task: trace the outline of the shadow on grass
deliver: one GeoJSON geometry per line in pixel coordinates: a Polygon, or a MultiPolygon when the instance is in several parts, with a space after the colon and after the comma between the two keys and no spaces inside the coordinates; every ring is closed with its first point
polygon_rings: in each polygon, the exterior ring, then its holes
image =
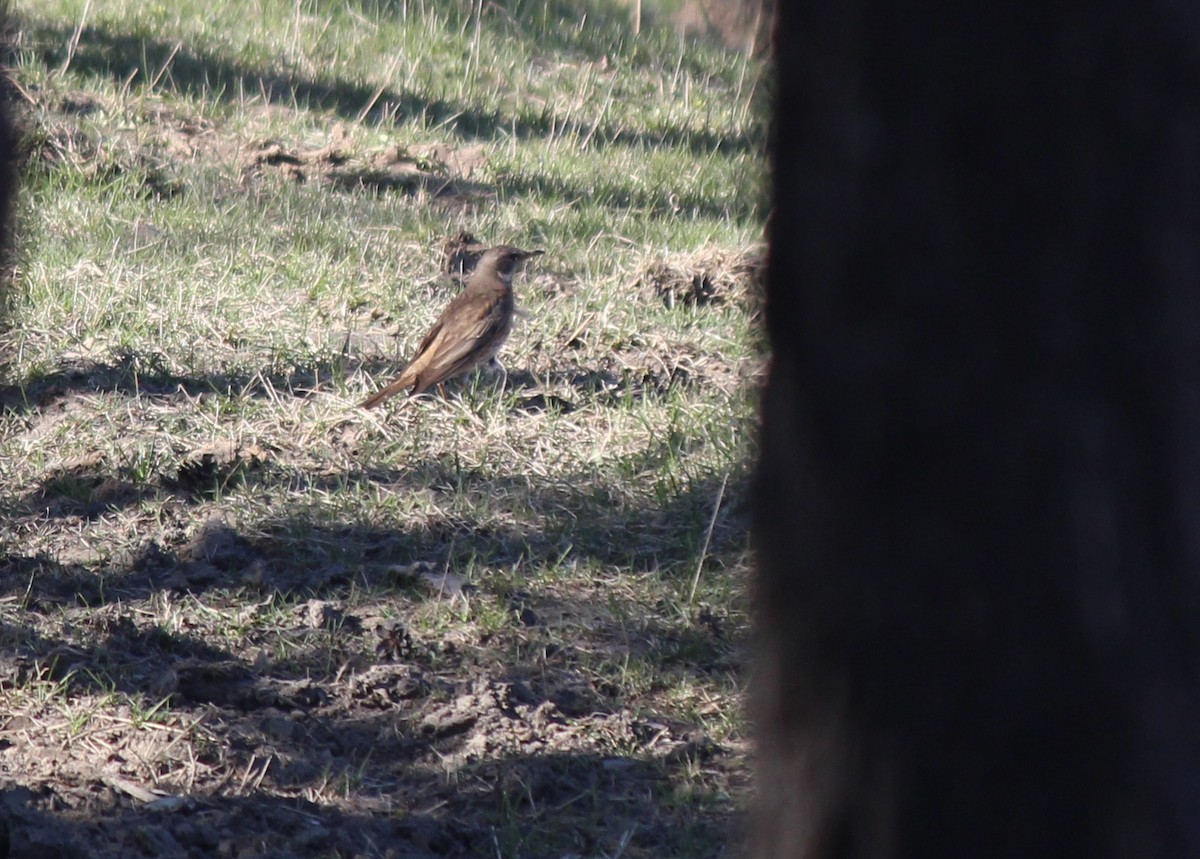
{"type": "MultiPolygon", "coordinates": [[[[522,139],[555,135],[590,139],[592,146],[622,145],[647,148],[681,148],[698,155],[758,151],[762,145],[744,133],[730,134],[675,125],[656,131],[633,129],[607,122],[582,121],[557,114],[550,106],[510,116],[467,103],[389,87],[377,92],[377,87],[336,78],[308,78],[289,71],[256,68],[170,40],[118,32],[102,24],[88,26],[70,63],[75,73],[107,79],[121,86],[132,77],[153,78],[163,68],[169,69],[167,79],[179,93],[195,98],[216,98],[230,103],[259,97],[269,104],[296,105],[333,112],[344,118],[357,120],[366,110],[366,118],[401,123],[420,117],[428,127],[445,127],[462,138],[489,140],[514,134],[522,139]]],[[[48,69],[61,67],[74,27],[39,24],[25,24],[36,43],[50,46],[41,56],[48,69]]],[[[518,22],[512,33],[522,32],[518,22]]]]}
{"type": "Polygon", "coordinates": [[[313,395],[338,375],[361,370],[374,374],[385,374],[395,368],[394,364],[381,358],[359,359],[339,356],[305,363],[281,360],[274,366],[197,376],[181,375],[168,369],[169,360],[161,353],[122,349],[107,360],[64,361],[57,370],[31,376],[19,384],[0,388],[0,410],[16,413],[29,413],[39,409],[56,409],[59,402],[76,393],[115,393],[133,397],[161,397],[184,396],[193,399],[206,395],[271,398],[283,395],[303,398],[313,395]]]}
{"type": "MultiPolygon", "coordinates": [[[[717,153],[745,153],[761,147],[745,133],[730,135],[715,131],[674,126],[655,131],[639,130],[601,121],[593,128],[592,123],[558,115],[549,105],[510,116],[461,102],[386,88],[378,94],[375,87],[338,80],[312,80],[290,73],[259,70],[166,40],[116,33],[102,25],[89,27],[71,62],[75,72],[123,83],[134,71],[156,70],[170,59],[171,79],[180,93],[229,101],[258,97],[268,104],[303,105],[355,119],[371,104],[378,120],[385,114],[401,124],[419,117],[429,126],[446,127],[461,138],[488,140],[512,134],[524,139],[563,136],[589,140],[591,146],[621,145],[645,149],[687,149],[699,158],[717,153]]],[[[719,205],[696,193],[679,196],[668,187],[658,192],[633,189],[615,181],[601,187],[544,175],[509,174],[500,178],[495,189],[500,194],[527,195],[574,205],[582,201],[598,201],[612,209],[644,211],[650,215],[731,218],[744,222],[759,218],[760,194],[737,194],[734,202],[719,205]]],[[[415,190],[412,176],[401,180],[368,171],[361,174],[348,173],[339,180],[346,188],[373,187],[377,190],[415,190]]],[[[37,41],[63,46],[70,40],[71,29],[34,26],[37,41]]],[[[480,184],[472,186],[459,180],[454,200],[473,199],[488,190],[480,184]]],[[[47,67],[58,67],[64,59],[55,48],[44,55],[47,67]]],[[[434,190],[447,188],[447,179],[433,179],[434,190]]]]}
{"type": "MultiPolygon", "coordinates": [[[[332,493],[380,492],[400,498],[423,493],[430,510],[419,517],[420,524],[402,530],[351,521],[330,521],[296,509],[260,524],[255,535],[243,535],[215,515],[176,546],[150,540],[122,554],[121,569],[97,577],[93,557],[85,552],[79,562],[13,554],[0,563],[0,595],[14,596],[30,589],[29,598],[95,606],[117,599],[145,599],[161,589],[196,594],[211,588],[248,586],[285,595],[318,594],[352,586],[386,590],[396,585],[389,568],[421,562],[463,571],[474,567],[516,569],[583,564],[615,565],[633,574],[678,570],[681,577],[696,567],[717,494],[722,496],[721,510],[706,550],[708,557],[735,563],[745,548],[744,474],[720,491],[717,477],[694,481],[676,494],[652,504],[624,502],[586,476],[546,483],[528,477],[491,474],[467,467],[448,455],[436,460],[413,461],[403,467],[367,469],[325,476],[251,472],[243,478],[249,492],[332,493]],[[483,503],[506,513],[494,521],[481,522],[460,511],[483,503]]],[[[169,505],[176,518],[189,523],[214,493],[152,484],[137,485],[116,499],[90,497],[50,482],[26,494],[9,511],[22,516],[85,522],[148,503],[169,505]]],[[[655,468],[659,459],[671,456],[671,439],[615,465],[633,475],[655,468]]],[[[113,480],[97,472],[85,483],[113,480]]],[[[230,483],[218,495],[235,490],[230,483]]]]}
{"type": "MultiPolygon", "coordinates": [[[[86,755],[91,739],[49,761],[35,760],[36,744],[13,742],[24,730],[60,731],[66,715],[16,716],[0,726],[0,747],[17,779],[0,778],[7,813],[10,843],[63,856],[120,856],[136,846],[159,856],[185,856],[195,843],[248,851],[258,838],[271,855],[384,855],[385,846],[411,856],[523,855],[711,856],[723,851],[739,818],[729,787],[741,777],[739,763],[695,726],[630,698],[621,677],[641,663],[661,680],[737,674],[736,645],[715,622],[680,620],[606,585],[565,594],[549,581],[490,576],[486,567],[560,567],[574,557],[616,565],[635,562],[657,539],[646,523],[660,513],[674,529],[694,531],[708,516],[715,487],[702,481],[661,510],[632,509],[596,517],[581,530],[580,513],[603,508],[570,489],[474,479],[434,462],[421,474],[381,470],[346,478],[404,493],[417,484],[455,483],[454,491],[529,493],[528,505],[564,511],[541,532],[483,528],[467,519],[404,532],[356,523],[318,522],[292,512],[250,535],[215,518],[175,547],[147,543],[120,558],[92,565],[10,554],[0,560],[0,601],[20,600],[20,613],[0,627],[0,684],[15,713],[24,690],[46,682],[62,687],[50,699],[65,702],[109,695],[79,725],[127,723],[128,700],[164,706],[143,717],[169,740],[152,755],[170,800],[132,800],[123,784],[151,788],[139,766],[98,766],[86,755]],[[446,600],[445,611],[502,611],[510,615],[475,646],[461,647],[424,630],[384,648],[392,628],[339,607],[351,592],[384,602],[401,618],[446,600]],[[468,607],[393,577],[392,566],[438,555],[450,570],[476,569],[468,607]],[[212,643],[201,618],[244,624],[263,650],[256,660],[212,643]],[[196,625],[163,622],[189,604],[202,607],[196,625]],[[69,620],[60,638],[44,633],[65,612],[69,620]],[[178,772],[189,754],[193,780],[181,787],[178,772]],[[589,640],[565,639],[562,630],[577,631],[589,640]]],[[[707,555],[717,563],[737,563],[744,546],[735,522],[719,527],[707,555]]],[[[640,557],[640,565],[690,567],[697,555],[664,550],[661,557],[640,557]]],[[[107,760],[124,761],[130,736],[111,729],[107,760]]]]}
{"type": "MultiPolygon", "coordinates": [[[[129,855],[132,839],[149,839],[155,855],[186,856],[179,844],[247,845],[271,830],[280,856],[328,850],[377,856],[376,844],[400,844],[412,855],[527,855],[709,856],[722,848],[738,815],[725,783],[740,766],[728,750],[692,736],[696,727],[630,698],[621,677],[633,669],[690,682],[739,674],[737,633],[722,629],[720,612],[683,617],[677,607],[648,605],[609,582],[565,591],[553,579],[600,567],[631,581],[647,574],[684,583],[704,555],[712,568],[740,566],[745,541],[739,477],[728,491],[710,545],[701,544],[717,493],[716,478],[696,481],[662,498],[633,501],[590,479],[548,481],[466,467],[451,456],[318,476],[251,470],[246,491],[288,495],[359,493],[401,498],[425,493],[433,506],[414,526],[391,527],[292,506],[247,532],[219,513],[210,494],[110,474],[99,462],[54,475],[9,509],[24,527],[86,528],[113,514],[137,518],[133,543],[105,554],[82,547],[75,557],[22,554],[17,540],[0,557],[0,605],[19,606],[0,628],[0,686],[13,703],[39,684],[60,687],[50,700],[109,697],[100,714],[129,709],[119,701],[167,702],[167,711],[204,727],[195,748],[202,776],[182,792],[177,779],[162,782],[168,794],[191,793],[179,806],[160,808],[130,799],[103,768],[44,771],[14,751],[23,722],[0,725],[0,748],[10,742],[10,773],[29,767],[10,796],[10,842],[62,856],[129,855]],[[400,619],[446,601],[446,612],[481,611],[500,618],[486,646],[464,650],[428,634],[392,636],[374,619],[340,607],[352,593],[386,605],[400,619]],[[226,620],[259,611],[275,612],[267,633],[247,622],[261,656],[214,643],[203,629],[169,624],[173,605],[194,600],[226,620]],[[466,603],[397,573],[423,561],[467,578],[466,603]],[[484,521],[465,511],[498,507],[514,514],[484,521]],[[576,640],[560,630],[585,630],[589,640],[576,640]],[[49,633],[66,613],[67,631],[49,633]]],[[[81,369],[39,387],[39,412],[53,411],[72,388],[147,396],[147,386],[228,391],[265,375],[214,379],[156,378],[138,356],[81,369]]],[[[666,437],[615,465],[635,478],[673,454],[666,437]]],[[[584,374],[602,392],[610,381],[584,374]]],[[[534,384],[517,372],[513,385],[534,384]]]]}
{"type": "Polygon", "coordinates": [[[605,758],[584,754],[543,754],[466,767],[457,778],[470,788],[447,786],[444,779],[427,779],[421,798],[398,795],[375,797],[376,813],[299,798],[274,797],[252,792],[160,801],[160,806],[138,804],[102,780],[80,783],[67,792],[49,784],[0,790],[0,836],[9,856],[67,859],[145,855],[173,859],[200,855],[405,857],[411,859],[445,857],[520,856],[549,859],[569,855],[651,857],[720,855],[729,836],[720,816],[683,825],[646,813],[654,808],[644,797],[661,789],[661,774],[657,767],[628,758],[605,758]],[[109,801],[115,804],[104,814],[63,814],[64,799],[71,794],[86,795],[93,809],[109,801]],[[465,818],[446,813],[463,805],[467,798],[470,812],[465,818]],[[404,807],[409,798],[418,801],[416,812],[404,807]]]}
{"type": "MultiPolygon", "coordinates": [[[[375,354],[333,355],[320,360],[279,361],[273,366],[201,375],[181,375],[168,369],[169,359],[160,353],[123,349],[105,360],[64,361],[58,369],[30,376],[18,384],[0,386],[0,411],[16,414],[48,413],[60,408],[71,395],[91,393],[160,398],[185,397],[192,400],[209,395],[263,399],[283,397],[309,398],[328,388],[336,380],[363,372],[381,383],[400,371],[405,364],[375,354]]],[[[676,389],[697,383],[682,369],[622,367],[618,370],[581,366],[570,366],[538,376],[515,367],[505,376],[505,391],[517,395],[513,412],[536,412],[555,407],[571,410],[586,403],[612,404],[666,398],[676,389]],[[546,387],[569,387],[572,399],[543,396],[546,387]]],[[[470,374],[445,384],[450,397],[480,383],[470,374]]]]}
{"type": "Polygon", "coordinates": [[[609,208],[625,211],[636,211],[652,217],[709,218],[745,222],[758,218],[757,201],[739,193],[735,201],[723,204],[715,202],[708,195],[698,192],[675,194],[668,188],[661,192],[631,189],[617,181],[610,181],[606,186],[600,182],[590,185],[565,180],[560,177],[535,173],[522,173],[504,176],[499,182],[506,191],[543,200],[560,200],[575,205],[594,200],[601,201],[609,208]]]}

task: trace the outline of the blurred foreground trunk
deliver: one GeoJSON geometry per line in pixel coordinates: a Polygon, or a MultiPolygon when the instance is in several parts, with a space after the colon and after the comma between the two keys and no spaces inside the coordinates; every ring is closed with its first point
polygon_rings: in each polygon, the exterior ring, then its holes
{"type": "Polygon", "coordinates": [[[755,833],[758,857],[1200,857],[1200,6],[1165,2],[948,4],[797,0],[780,5],[768,318],[774,359],[764,407],[762,459],[757,479],[759,797],[755,833]]]}

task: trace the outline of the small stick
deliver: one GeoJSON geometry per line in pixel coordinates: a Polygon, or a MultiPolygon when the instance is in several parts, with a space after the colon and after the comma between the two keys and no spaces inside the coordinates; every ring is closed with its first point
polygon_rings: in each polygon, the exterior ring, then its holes
{"type": "Polygon", "coordinates": [[[723,478],[718,494],[712,515],[706,533],[701,553],[692,582],[688,602],[690,607],[693,603],[702,569],[723,498],[728,478],[727,473],[723,478]]]}
{"type": "Polygon", "coordinates": [[[87,17],[91,6],[91,0],[86,0],[84,7],[81,13],[79,22],[68,42],[67,49],[67,54],[62,66],[59,70],[59,74],[62,75],[66,73],[70,66],[76,53],[83,30],[85,29],[87,17]]]}

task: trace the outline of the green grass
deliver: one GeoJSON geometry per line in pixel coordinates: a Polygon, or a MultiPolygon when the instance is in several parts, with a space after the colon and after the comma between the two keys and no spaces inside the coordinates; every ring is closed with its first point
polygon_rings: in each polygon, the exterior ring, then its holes
{"type": "MultiPolygon", "coordinates": [[[[667,8],[650,4],[635,37],[627,5],[604,2],[45,2],[13,4],[13,76],[21,91],[27,150],[13,303],[0,342],[5,385],[0,400],[0,655],[17,680],[0,686],[0,708],[18,717],[0,738],[26,744],[7,778],[55,791],[66,809],[89,803],[72,786],[116,777],[173,795],[204,797],[223,836],[238,842],[244,806],[301,808],[335,833],[303,855],[385,855],[375,839],[428,817],[440,837],[482,856],[710,856],[734,847],[747,781],[743,654],[747,623],[747,492],[761,368],[758,291],[764,171],[759,62],[673,30],[667,8]],[[456,287],[439,274],[441,241],[465,228],[485,240],[546,249],[516,284],[523,317],[502,354],[509,383],[469,376],[449,391],[364,413],[353,406],[397,370],[456,287]],[[412,641],[402,657],[377,651],[384,620],[400,620],[412,641]],[[474,726],[442,735],[437,713],[446,706],[477,707],[474,726]],[[466,585],[444,593],[412,571],[419,562],[466,585]],[[423,179],[388,184],[400,157],[423,179]],[[262,163],[271,144],[299,164],[262,163]]],[[[112,811],[110,856],[130,847],[119,833],[167,824],[112,811]]]]}

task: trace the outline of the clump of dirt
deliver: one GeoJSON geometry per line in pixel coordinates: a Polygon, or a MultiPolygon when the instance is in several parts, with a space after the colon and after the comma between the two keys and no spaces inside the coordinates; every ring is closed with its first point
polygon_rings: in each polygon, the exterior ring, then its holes
{"type": "Polygon", "coordinates": [[[260,141],[249,148],[243,170],[243,176],[262,173],[268,168],[273,168],[286,178],[303,183],[312,175],[327,174],[350,160],[348,149],[348,134],[344,126],[339,123],[333,127],[331,142],[315,149],[303,150],[286,146],[281,142],[273,140],[260,141]]]}
{"type": "Polygon", "coordinates": [[[488,246],[480,241],[471,233],[465,231],[461,231],[448,239],[442,245],[442,272],[452,278],[461,279],[473,271],[488,246]]]}
{"type": "Polygon", "coordinates": [[[344,126],[334,126],[332,142],[312,150],[299,149],[274,140],[261,141],[248,150],[242,176],[247,178],[273,171],[289,180],[303,182],[315,179],[326,182],[332,188],[344,190],[368,190],[378,192],[424,193],[441,203],[466,203],[479,196],[484,189],[470,179],[487,164],[482,146],[457,147],[447,144],[407,147],[395,144],[379,151],[352,153],[350,140],[344,126]]]}
{"type": "MultiPolygon", "coordinates": [[[[489,677],[480,677],[447,704],[427,713],[418,724],[419,732],[433,740],[441,758],[455,767],[499,756],[557,754],[595,750],[597,742],[611,749],[638,746],[637,723],[628,713],[593,714],[568,720],[551,700],[541,700],[523,683],[501,682],[489,677]]],[[[665,750],[674,749],[677,742],[671,738],[669,728],[663,726],[653,736],[653,744],[665,750]]]]}
{"type": "Polygon", "coordinates": [[[261,467],[269,458],[268,452],[257,444],[242,445],[227,439],[204,444],[184,455],[175,476],[164,478],[164,485],[191,493],[216,493],[243,483],[250,472],[261,467]]]}
{"type": "Polygon", "coordinates": [[[416,150],[410,151],[404,146],[394,146],[369,155],[361,165],[329,172],[328,179],[334,187],[350,190],[364,189],[382,192],[397,191],[412,194],[423,192],[441,203],[466,203],[482,192],[482,187],[458,174],[446,169],[450,165],[435,161],[416,150]]]}
{"type": "Polygon", "coordinates": [[[408,151],[409,155],[430,168],[466,180],[473,180],[488,164],[485,149],[482,145],[457,146],[445,143],[412,146],[408,151]]]}
{"type": "Polygon", "coordinates": [[[710,246],[689,254],[677,254],[656,259],[646,266],[639,279],[639,285],[672,309],[676,304],[699,306],[735,303],[750,312],[759,311],[764,296],[765,252],[759,248],[732,252],[710,246]]]}
{"type": "Polygon", "coordinates": [[[198,157],[228,158],[236,151],[236,143],[215,133],[210,121],[185,115],[152,101],[134,106],[95,94],[73,91],[59,93],[32,86],[21,91],[26,99],[16,102],[24,159],[35,169],[78,171],[85,181],[103,184],[127,176],[139,183],[147,197],[167,200],[185,191],[186,184],[177,176],[176,164],[198,157]],[[128,121],[114,128],[113,118],[132,115],[152,128],[151,134],[138,134],[128,121]]]}
{"type": "Polygon", "coordinates": [[[173,175],[169,164],[146,149],[140,148],[121,138],[102,138],[98,133],[79,126],[74,119],[65,122],[51,116],[32,133],[27,135],[28,157],[31,162],[46,169],[76,169],[86,182],[103,185],[127,176],[139,183],[146,196],[161,199],[172,198],[184,190],[184,185],[173,175]]]}
{"type": "Polygon", "coordinates": [[[133,483],[110,471],[102,455],[96,451],[55,464],[49,469],[37,489],[25,498],[24,506],[41,508],[50,516],[95,516],[110,508],[125,506],[136,501],[140,494],[139,488],[133,483]]]}

